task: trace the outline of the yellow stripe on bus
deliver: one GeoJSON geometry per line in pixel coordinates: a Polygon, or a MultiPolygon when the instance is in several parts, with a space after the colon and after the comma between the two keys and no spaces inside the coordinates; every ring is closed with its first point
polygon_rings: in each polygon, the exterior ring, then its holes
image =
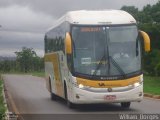
{"type": "Polygon", "coordinates": [[[137,82],[140,82],[140,76],[137,76],[132,78],[120,80],[102,80],[104,81],[100,80],[91,80],[80,78],[77,77],[77,79],[76,77],[78,85],[81,84],[85,86],[88,86],[98,88],[109,88],[118,87],[122,87],[130,85],[132,85],[137,82]]]}
{"type": "Polygon", "coordinates": [[[53,72],[55,79],[54,77],[56,85],[53,86],[56,88],[56,93],[54,93],[60,96],[63,96],[63,87],[60,73],[59,62],[58,54],[56,53],[49,53],[51,54],[46,54],[45,57],[45,62],[52,62],[54,71],[54,74],[53,72]]]}

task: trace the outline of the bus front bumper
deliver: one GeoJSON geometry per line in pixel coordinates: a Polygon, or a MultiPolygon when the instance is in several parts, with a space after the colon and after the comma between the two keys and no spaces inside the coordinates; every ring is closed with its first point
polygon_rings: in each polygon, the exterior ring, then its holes
{"type": "Polygon", "coordinates": [[[105,103],[113,103],[130,102],[138,102],[142,101],[143,97],[143,84],[139,86],[127,91],[119,92],[118,91],[114,92],[94,92],[85,90],[75,87],[74,86],[74,91],[71,98],[73,99],[69,100],[73,103],[78,104],[84,104],[105,103]]]}

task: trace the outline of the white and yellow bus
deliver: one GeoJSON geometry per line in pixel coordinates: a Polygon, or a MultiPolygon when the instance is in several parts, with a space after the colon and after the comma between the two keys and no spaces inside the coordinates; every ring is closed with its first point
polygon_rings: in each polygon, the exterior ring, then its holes
{"type": "Polygon", "coordinates": [[[150,40],[148,35],[144,32],[137,29],[137,24],[135,19],[128,13],[124,11],[117,10],[91,11],[82,10],[78,11],[73,11],[69,12],[59,19],[56,23],[45,35],[45,67],[46,83],[48,91],[51,93],[51,99],[56,99],[57,95],[58,96],[66,99],[68,107],[73,107],[74,104],[81,104],[104,103],[121,103],[121,107],[129,108],[131,102],[140,102],[143,98],[143,75],[141,67],[141,40],[138,38],[143,38],[144,48],[146,52],[150,51],[150,40]]]}

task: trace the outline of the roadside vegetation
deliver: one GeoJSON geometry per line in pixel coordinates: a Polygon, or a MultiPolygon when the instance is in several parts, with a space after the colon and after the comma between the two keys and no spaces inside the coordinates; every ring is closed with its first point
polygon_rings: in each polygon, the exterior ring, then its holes
{"type": "Polygon", "coordinates": [[[30,73],[31,75],[41,77],[45,77],[45,75],[44,71],[39,71],[41,72],[34,72],[30,73]]]}
{"type": "Polygon", "coordinates": [[[35,51],[31,48],[29,48],[23,47],[21,51],[15,52],[16,58],[15,60],[4,60],[0,61],[0,72],[3,73],[22,74],[29,74],[33,75],[44,76],[44,59],[40,57],[38,57],[35,51]]]}
{"type": "Polygon", "coordinates": [[[144,92],[147,93],[153,94],[156,95],[160,95],[160,77],[150,76],[144,76],[144,92]]]}
{"type": "Polygon", "coordinates": [[[2,115],[6,114],[5,113],[6,108],[5,108],[4,104],[3,93],[3,82],[0,74],[0,119],[2,119],[2,115]]]}

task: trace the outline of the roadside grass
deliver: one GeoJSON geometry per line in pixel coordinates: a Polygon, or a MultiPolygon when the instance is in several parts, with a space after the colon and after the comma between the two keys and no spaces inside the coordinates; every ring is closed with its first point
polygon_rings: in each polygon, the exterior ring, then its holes
{"type": "Polygon", "coordinates": [[[160,77],[150,76],[148,76],[144,75],[144,93],[148,93],[156,95],[160,95],[160,77]]]}
{"type": "Polygon", "coordinates": [[[34,76],[42,77],[45,77],[45,72],[43,71],[38,72],[34,71],[36,72],[32,72],[30,73],[34,76]]]}
{"type": "Polygon", "coordinates": [[[4,103],[3,94],[3,82],[0,74],[0,119],[2,119],[2,115],[4,115],[6,110],[4,103]]]}
{"type": "Polygon", "coordinates": [[[45,77],[45,72],[43,71],[31,71],[26,73],[24,72],[17,71],[13,71],[11,72],[7,72],[2,74],[14,74],[27,75],[31,75],[39,77],[45,77]]]}

